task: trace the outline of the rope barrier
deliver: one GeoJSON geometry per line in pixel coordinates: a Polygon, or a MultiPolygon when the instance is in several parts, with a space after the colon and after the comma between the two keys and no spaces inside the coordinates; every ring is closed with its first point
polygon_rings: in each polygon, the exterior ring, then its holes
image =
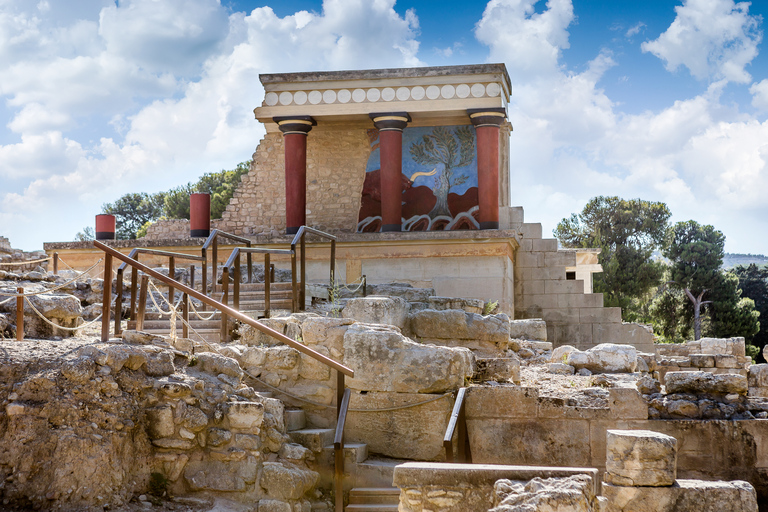
{"type": "Polygon", "coordinates": [[[190,299],[190,306],[192,311],[198,319],[204,321],[208,321],[212,320],[215,315],[215,311],[212,312],[210,316],[206,318],[206,317],[201,316],[194,306],[194,302],[190,299]]]}
{"type": "Polygon", "coordinates": [[[58,329],[69,331],[75,331],[80,330],[89,326],[99,321],[102,317],[103,313],[91,322],[82,324],[72,328],[68,327],[61,326],[52,322],[44,316],[42,314],[32,303],[29,299],[25,297],[25,301],[40,318],[45,322],[54,327],[58,329]]]}
{"type": "Polygon", "coordinates": [[[7,299],[1,302],[0,301],[0,305],[2,305],[11,301],[14,300],[14,297],[11,297],[7,299]]]}
{"type": "Polygon", "coordinates": [[[45,258],[34,260],[15,262],[0,262],[0,266],[5,266],[3,265],[12,266],[20,266],[52,260],[52,257],[49,257],[45,258]]]}
{"type": "Polygon", "coordinates": [[[17,293],[11,294],[0,292],[0,296],[11,297],[26,297],[38,295],[55,292],[56,291],[67,286],[72,283],[79,280],[83,275],[97,266],[102,260],[101,258],[98,262],[78,276],[64,283],[53,288],[42,290],[44,291],[19,294],[17,293]]]}

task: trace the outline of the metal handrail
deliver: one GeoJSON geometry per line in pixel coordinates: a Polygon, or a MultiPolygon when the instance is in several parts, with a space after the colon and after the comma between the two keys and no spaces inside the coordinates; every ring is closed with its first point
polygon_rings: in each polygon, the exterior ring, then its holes
{"type": "Polygon", "coordinates": [[[344,428],[348,411],[351,392],[350,388],[345,388],[337,409],[337,423],[334,438],[334,457],[335,461],[334,476],[334,486],[336,490],[335,497],[335,512],[343,512],[343,486],[344,464],[344,428]]]}
{"type": "Polygon", "coordinates": [[[454,462],[453,445],[453,436],[458,426],[458,460],[455,462],[464,463],[471,462],[471,453],[469,448],[465,412],[465,400],[467,388],[463,387],[458,390],[450,419],[444,436],[443,443],[446,455],[446,462],[454,462]]]}
{"type": "MultiPolygon", "coordinates": [[[[229,233],[218,229],[213,229],[203,245],[201,249],[201,255],[203,259],[203,280],[204,292],[207,285],[207,256],[208,248],[211,247],[211,254],[212,258],[211,269],[212,276],[211,281],[211,293],[216,293],[216,286],[218,270],[217,262],[218,250],[218,238],[220,237],[229,239],[246,245],[246,247],[251,247],[251,240],[247,238],[229,233]]],[[[247,260],[249,280],[251,283],[252,266],[252,262],[249,254],[247,260]]]]}
{"type": "MultiPolygon", "coordinates": [[[[239,310],[240,306],[240,281],[241,283],[240,256],[241,253],[247,253],[249,260],[251,254],[255,253],[260,254],[264,254],[265,311],[264,316],[268,318],[270,315],[270,297],[271,271],[273,267],[270,263],[270,254],[286,254],[291,255],[293,259],[296,255],[292,250],[255,247],[244,248],[236,247],[222,268],[223,303],[228,305],[229,276],[232,268],[233,280],[233,303],[234,309],[239,310]]],[[[222,314],[221,331],[221,341],[228,340],[229,336],[226,316],[222,314]]],[[[296,276],[292,274],[293,290],[296,286],[296,276]]],[[[295,305],[296,301],[294,296],[292,303],[292,312],[295,312],[295,305]]],[[[249,283],[251,280],[249,275],[249,283]]]]}
{"type": "Polygon", "coordinates": [[[298,295],[300,310],[304,310],[306,302],[306,267],[305,262],[306,258],[305,243],[305,237],[307,233],[314,234],[331,241],[330,266],[330,286],[333,287],[335,282],[335,246],[337,238],[334,236],[319,230],[303,225],[302,225],[297,232],[291,243],[291,250],[295,252],[292,261],[292,274],[296,275],[296,259],[295,255],[296,245],[299,242],[301,250],[301,288],[300,293],[294,286],[294,297],[298,295]]]}

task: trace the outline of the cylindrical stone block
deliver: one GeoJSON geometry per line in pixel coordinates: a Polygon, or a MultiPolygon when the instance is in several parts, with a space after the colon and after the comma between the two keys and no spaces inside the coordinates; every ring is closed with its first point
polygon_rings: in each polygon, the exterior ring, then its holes
{"type": "Polygon", "coordinates": [[[116,237],[115,233],[116,231],[116,219],[114,215],[102,214],[95,215],[95,234],[96,240],[114,240],[116,237]]]}
{"type": "Polygon", "coordinates": [[[192,193],[190,196],[190,237],[208,237],[210,234],[210,222],[211,210],[210,205],[211,203],[210,194],[204,193],[192,193]]]}

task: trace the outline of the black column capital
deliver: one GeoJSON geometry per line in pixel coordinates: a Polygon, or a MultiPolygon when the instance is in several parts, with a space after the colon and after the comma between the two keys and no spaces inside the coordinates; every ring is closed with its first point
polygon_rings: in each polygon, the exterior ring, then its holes
{"type": "Polygon", "coordinates": [[[372,120],[375,127],[381,131],[402,131],[412,119],[407,112],[387,112],[385,113],[370,113],[369,116],[372,120]]]}
{"type": "Polygon", "coordinates": [[[317,123],[311,116],[285,116],[281,117],[273,117],[273,121],[277,123],[279,130],[285,134],[302,134],[306,135],[317,123]]]}
{"type": "Polygon", "coordinates": [[[475,109],[467,109],[467,113],[469,116],[472,123],[475,127],[486,126],[501,126],[506,120],[506,109],[502,107],[493,107],[495,108],[475,109]]]}

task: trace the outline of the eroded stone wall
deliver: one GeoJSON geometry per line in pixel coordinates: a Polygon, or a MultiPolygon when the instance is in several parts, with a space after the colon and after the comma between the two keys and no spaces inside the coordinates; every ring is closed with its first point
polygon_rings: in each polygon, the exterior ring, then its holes
{"type": "MultiPolygon", "coordinates": [[[[353,232],[356,228],[366,164],[370,151],[369,141],[365,130],[315,129],[309,132],[307,143],[307,224],[324,230],[353,232]]],[[[276,230],[282,233],[285,229],[285,209],[284,146],[282,133],[268,133],[262,140],[253,156],[253,163],[250,172],[245,175],[223,215],[219,228],[239,235],[266,233],[276,230]]]]}

